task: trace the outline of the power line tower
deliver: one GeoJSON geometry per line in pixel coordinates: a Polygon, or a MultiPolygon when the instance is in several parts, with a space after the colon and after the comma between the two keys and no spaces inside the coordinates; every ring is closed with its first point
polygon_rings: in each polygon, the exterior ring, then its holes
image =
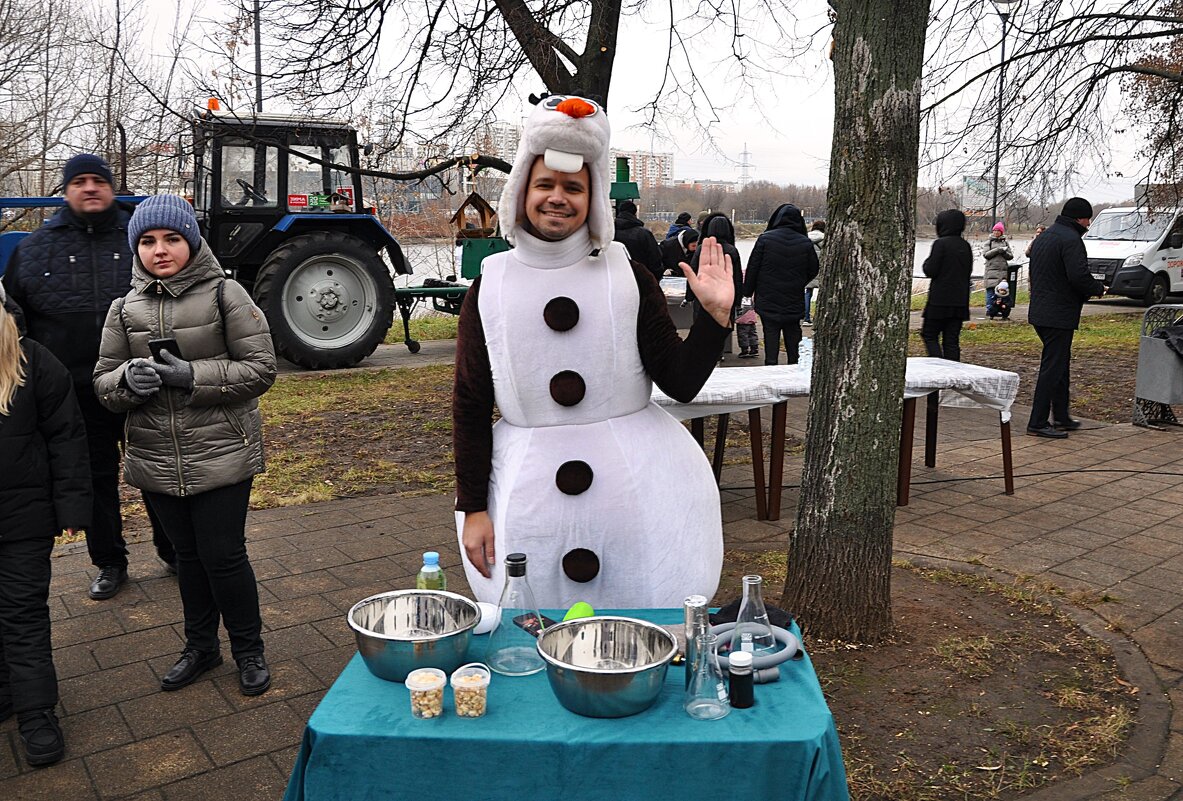
{"type": "Polygon", "coordinates": [[[752,154],[748,151],[746,142],[744,142],[744,150],[740,153],[741,159],[740,167],[741,169],[741,174],[739,178],[739,183],[741,189],[747,186],[752,179],[749,169],[756,166],[749,161],[752,154]]]}

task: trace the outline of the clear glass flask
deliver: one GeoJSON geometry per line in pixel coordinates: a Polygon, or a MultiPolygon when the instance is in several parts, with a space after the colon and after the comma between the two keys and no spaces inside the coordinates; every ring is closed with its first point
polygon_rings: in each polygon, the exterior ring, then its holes
{"type": "Polygon", "coordinates": [[[700,720],[714,720],[726,716],[731,710],[727,688],[724,681],[716,650],[718,637],[714,634],[704,633],[696,637],[695,652],[695,662],[691,679],[684,696],[684,710],[693,718],[700,720]]]}
{"type": "Polygon", "coordinates": [[[762,577],[758,575],[747,575],[742,578],[742,597],[734,629],[732,629],[730,651],[745,651],[757,655],[777,650],[777,642],[772,632],[762,593],[762,577]]]}
{"type": "Polygon", "coordinates": [[[545,664],[537,649],[535,636],[528,631],[526,627],[533,627],[540,631],[541,617],[531,589],[526,578],[527,556],[521,553],[511,553],[505,559],[506,579],[499,603],[500,623],[490,636],[486,662],[492,670],[503,675],[518,676],[533,674],[544,669],[545,664]]]}

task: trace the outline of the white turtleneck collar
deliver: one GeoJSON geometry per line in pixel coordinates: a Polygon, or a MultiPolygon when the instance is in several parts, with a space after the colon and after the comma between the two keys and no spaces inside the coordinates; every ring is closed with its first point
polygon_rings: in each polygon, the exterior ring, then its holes
{"type": "Polygon", "coordinates": [[[518,261],[527,266],[540,269],[555,269],[570,266],[589,256],[593,249],[588,228],[586,223],[568,237],[558,241],[543,240],[527,232],[519,226],[515,231],[514,247],[511,252],[518,261]]]}

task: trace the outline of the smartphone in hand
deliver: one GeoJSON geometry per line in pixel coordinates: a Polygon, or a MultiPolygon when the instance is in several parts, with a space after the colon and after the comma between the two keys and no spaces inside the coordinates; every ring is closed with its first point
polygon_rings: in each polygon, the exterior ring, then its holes
{"type": "Polygon", "coordinates": [[[164,351],[168,351],[174,356],[179,359],[183,359],[179,346],[175,338],[164,338],[160,339],[153,339],[148,342],[152,357],[157,363],[162,363],[161,354],[164,351]]]}

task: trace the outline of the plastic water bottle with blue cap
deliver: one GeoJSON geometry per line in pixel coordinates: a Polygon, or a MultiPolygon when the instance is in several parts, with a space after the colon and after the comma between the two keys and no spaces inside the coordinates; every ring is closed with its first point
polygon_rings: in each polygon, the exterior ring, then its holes
{"type": "Polygon", "coordinates": [[[439,552],[429,552],[423,554],[423,565],[417,575],[416,580],[416,588],[422,590],[446,590],[446,577],[439,565],[439,552]]]}

